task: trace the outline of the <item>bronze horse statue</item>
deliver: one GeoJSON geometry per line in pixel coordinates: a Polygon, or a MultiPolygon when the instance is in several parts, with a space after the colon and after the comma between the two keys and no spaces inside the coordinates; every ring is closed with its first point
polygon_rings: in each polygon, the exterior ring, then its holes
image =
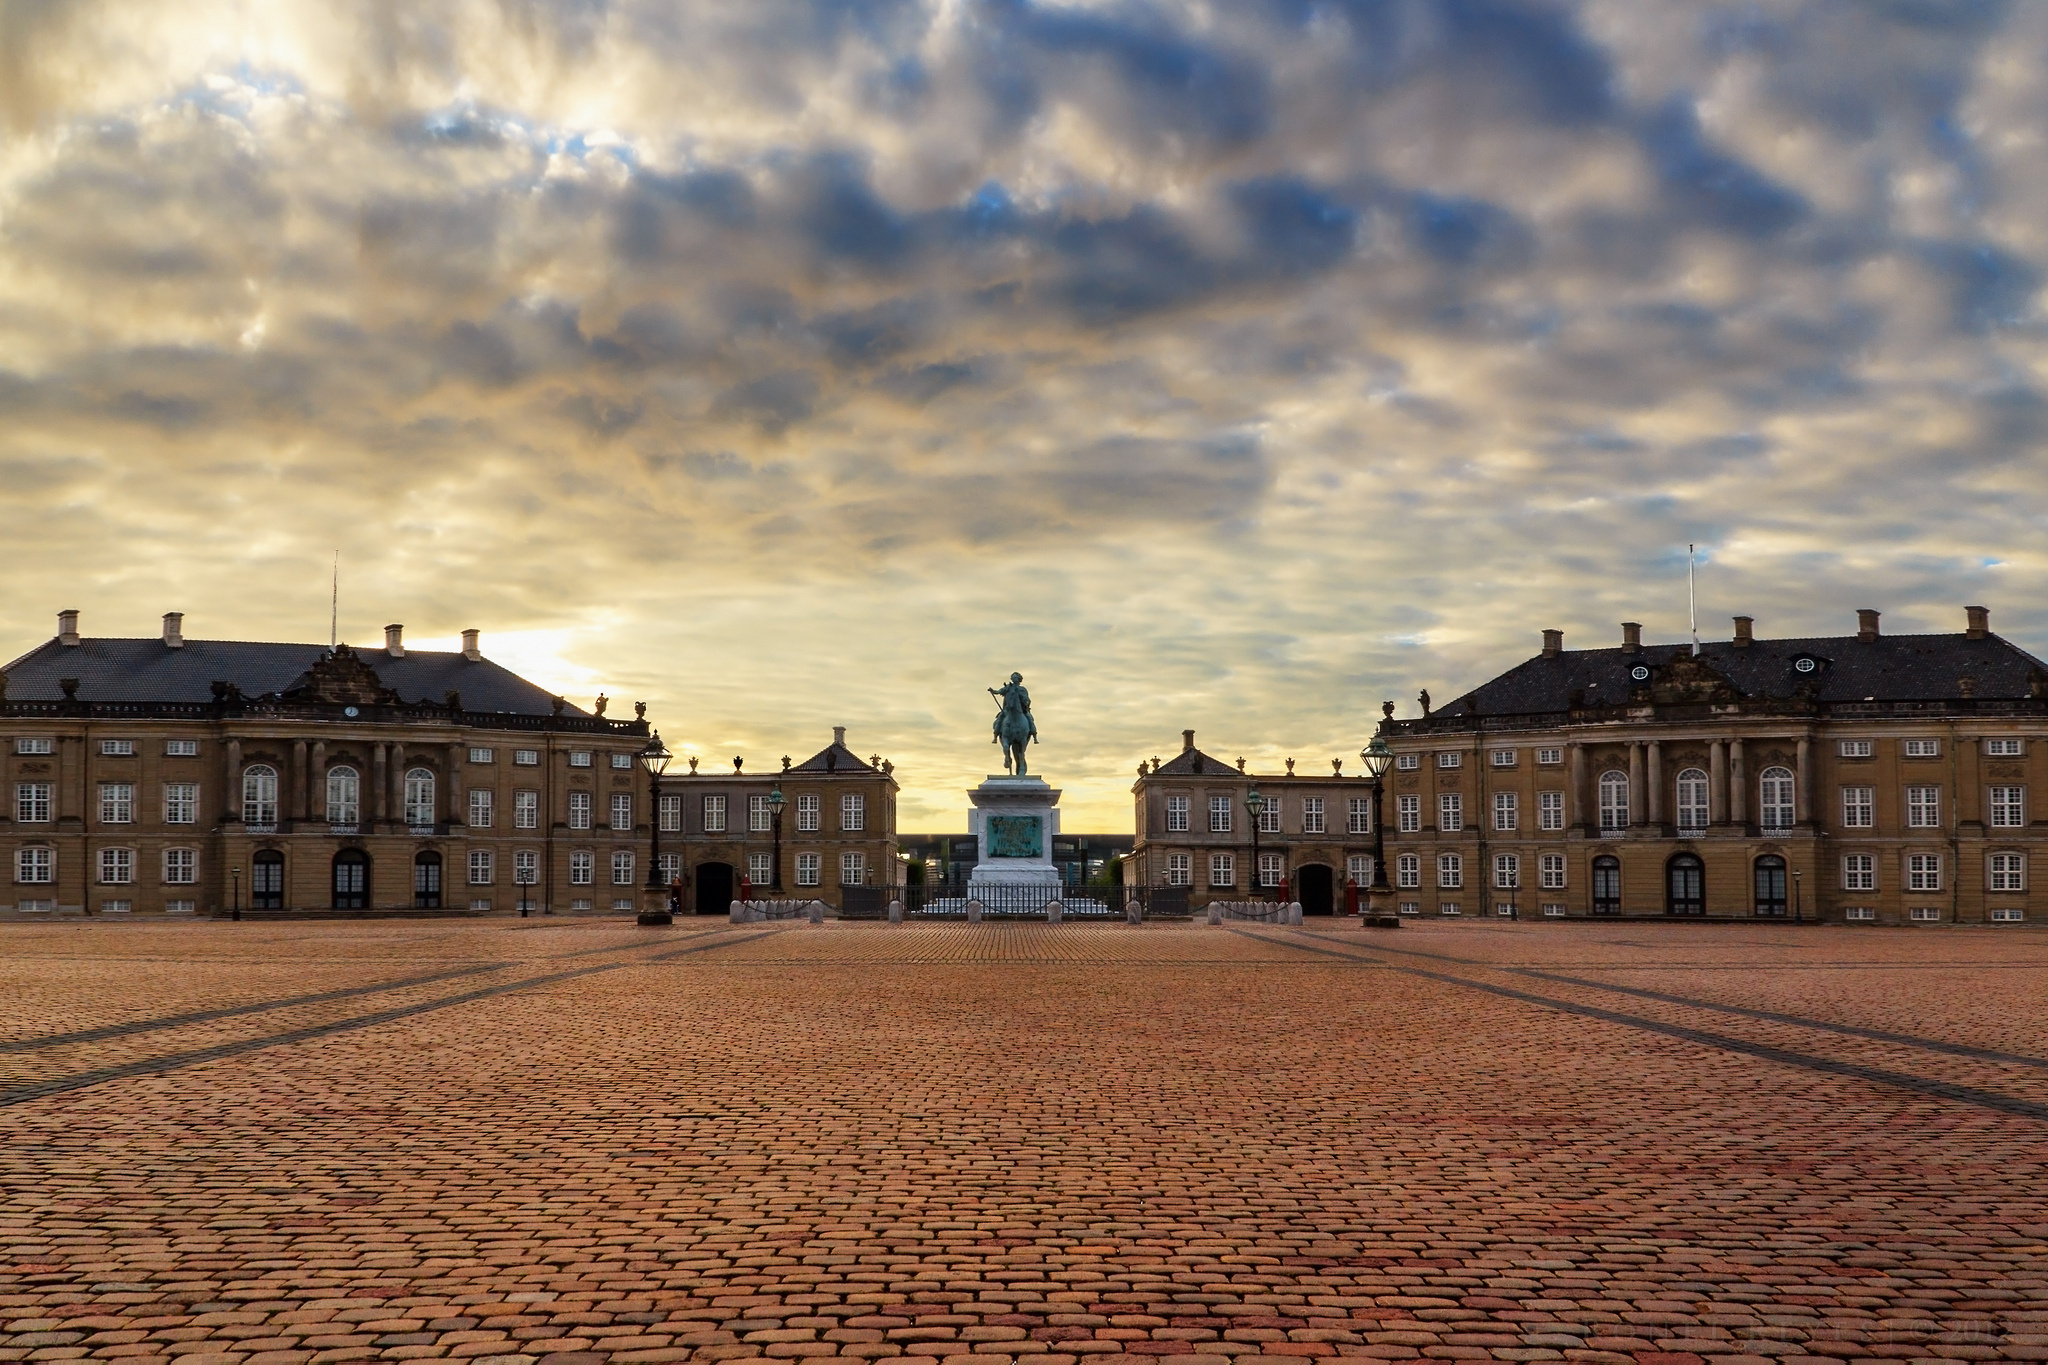
{"type": "Polygon", "coordinates": [[[1006,770],[1016,776],[1027,776],[1026,747],[1038,737],[1028,692],[1022,684],[1021,674],[1015,672],[1001,689],[986,689],[1003,704],[993,723],[993,742],[1002,745],[1006,770]]]}

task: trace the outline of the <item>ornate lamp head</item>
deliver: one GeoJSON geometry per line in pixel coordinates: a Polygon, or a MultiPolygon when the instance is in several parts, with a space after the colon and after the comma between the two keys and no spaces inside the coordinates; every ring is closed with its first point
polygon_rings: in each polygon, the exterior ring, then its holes
{"type": "Polygon", "coordinates": [[[1368,777],[1375,780],[1380,779],[1392,762],[1394,755],[1381,736],[1376,733],[1366,748],[1360,752],[1368,777]]]}
{"type": "Polygon", "coordinates": [[[649,775],[657,778],[663,774],[671,761],[672,755],[662,742],[659,733],[654,731],[648,743],[638,755],[638,761],[649,775]]]}

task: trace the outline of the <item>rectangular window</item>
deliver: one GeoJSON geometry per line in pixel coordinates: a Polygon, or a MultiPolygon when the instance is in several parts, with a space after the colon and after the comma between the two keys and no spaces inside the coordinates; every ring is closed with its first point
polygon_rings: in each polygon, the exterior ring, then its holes
{"type": "Polygon", "coordinates": [[[1994,907],[1990,910],[1989,917],[1992,922],[2005,923],[2012,923],[2023,922],[2025,918],[2025,911],[2018,907],[1994,907]]]}
{"type": "Polygon", "coordinates": [[[864,884],[866,876],[866,861],[865,854],[860,852],[850,852],[841,854],[840,882],[841,886],[858,886],[864,884]]]}
{"type": "Polygon", "coordinates": [[[1874,828],[1874,788],[1866,785],[1841,788],[1843,826],[1847,828],[1874,828]]]}
{"type": "Polygon", "coordinates": [[[1536,752],[1536,761],[1539,765],[1548,766],[1560,765],[1563,761],[1562,748],[1538,748],[1536,752]]]}
{"type": "Polygon", "coordinates": [[[494,881],[494,857],[492,851],[479,849],[469,851],[467,862],[469,884],[475,886],[491,885],[494,881]]]}
{"type": "Polygon", "coordinates": [[[2025,855],[2017,853],[1994,853],[1989,856],[1989,890],[1997,892],[2016,892],[2025,890],[2025,855]]]}
{"type": "Polygon", "coordinates": [[[1911,786],[1906,789],[1907,801],[1907,826],[1911,828],[1940,828],[1940,788],[1935,786],[1911,786]]]}
{"type": "Polygon", "coordinates": [[[1439,903],[1439,915],[1445,917],[1456,917],[1461,915],[1461,906],[1459,902],[1443,901],[1439,903]]]}
{"type": "Polygon", "coordinates": [[[1843,913],[1845,921],[1864,922],[1874,921],[1876,917],[1876,909],[1869,907],[1845,907],[1843,913]]]}
{"type": "Polygon", "coordinates": [[[1395,765],[1397,771],[1417,771],[1420,766],[1420,758],[1418,754],[1407,753],[1397,755],[1395,765]]]}
{"type": "Polygon", "coordinates": [[[1940,755],[1940,742],[1935,739],[1908,739],[1903,742],[1904,756],[1910,758],[1934,758],[1940,755]]]}
{"type": "Polygon", "coordinates": [[[2004,828],[2020,828],[2026,825],[2024,796],[2025,788],[2020,786],[1994,786],[1989,789],[1990,826],[2004,828]]]}
{"type": "Polygon", "coordinates": [[[575,791],[568,794],[568,825],[570,829],[585,830],[592,828],[593,810],[593,798],[591,793],[586,791],[575,791]]]}
{"type": "Polygon", "coordinates": [[[1544,890],[1563,890],[1566,886],[1566,860],[1563,854],[1547,853],[1539,856],[1539,869],[1540,887],[1544,890]]]}
{"type": "Polygon", "coordinates": [[[133,850],[109,847],[99,851],[98,860],[99,883],[105,885],[125,885],[133,882],[133,850]]]}
{"type": "Polygon", "coordinates": [[[163,855],[163,880],[166,884],[187,885],[197,883],[197,851],[190,849],[167,849],[163,855]]]}
{"type": "Polygon", "coordinates": [[[516,766],[539,766],[539,751],[532,749],[514,749],[513,754],[513,761],[516,766]]]}
{"type": "Polygon", "coordinates": [[[1942,916],[1939,907],[1915,907],[1908,910],[1909,919],[1914,922],[1938,922],[1942,916]]]}
{"type": "Polygon", "coordinates": [[[1307,834],[1326,834],[1326,820],[1324,799],[1319,797],[1305,797],[1302,804],[1302,833],[1307,834]]]}
{"type": "Polygon", "coordinates": [[[662,794],[658,801],[658,822],[660,831],[666,833],[680,832],[682,828],[683,799],[680,795],[670,794],[662,794]]]}
{"type": "Polygon", "coordinates": [[[468,794],[468,825],[473,828],[488,829],[493,827],[495,816],[494,792],[489,789],[473,789],[468,794]]]}
{"type": "Polygon", "coordinates": [[[1496,768],[1510,768],[1516,766],[1517,760],[1517,751],[1513,749],[1496,749],[1491,752],[1491,763],[1496,768]]]}
{"type": "Polygon", "coordinates": [[[1564,829],[1565,804],[1564,793],[1559,791],[1547,791],[1539,793],[1539,829],[1547,831],[1555,831],[1564,829]]]}
{"type": "Polygon", "coordinates": [[[822,855],[814,853],[797,853],[795,860],[796,884],[801,887],[815,887],[821,885],[822,869],[822,855]]]}
{"type": "Polygon", "coordinates": [[[1847,891],[1874,891],[1876,887],[1875,856],[1868,854],[1848,854],[1842,858],[1842,890],[1847,891]]]}
{"type": "Polygon", "coordinates": [[[1541,908],[1544,917],[1566,917],[1566,906],[1561,903],[1544,903],[1541,908]]]}
{"type": "Polygon", "coordinates": [[[1372,858],[1368,855],[1350,855],[1347,859],[1347,880],[1359,887],[1363,888],[1371,886],[1373,873],[1372,858]]]}
{"type": "Polygon", "coordinates": [[[49,737],[18,737],[15,742],[15,752],[19,755],[51,755],[54,750],[54,741],[49,737]]]}
{"type": "Polygon", "coordinates": [[[535,850],[517,850],[513,856],[514,883],[518,885],[536,885],[539,878],[539,852],[535,850]]]}
{"type": "Polygon", "coordinates": [[[1464,826],[1462,810],[1462,795],[1457,793],[1439,793],[1439,811],[1437,828],[1441,832],[1460,832],[1464,826]]]}
{"type": "Polygon", "coordinates": [[[99,818],[102,823],[132,823],[134,816],[134,786],[128,783],[100,783],[99,788],[99,818]]]}
{"type": "Polygon", "coordinates": [[[1258,829],[1260,833],[1281,833],[1282,804],[1279,798],[1273,797],[1262,798],[1258,818],[1258,829]]]}
{"type": "Polygon", "coordinates": [[[657,862],[658,874],[663,885],[672,887],[681,874],[681,855],[672,853],[662,853],[657,862]]]}
{"type": "Polygon", "coordinates": [[[1463,884],[1463,859],[1460,853],[1445,853],[1439,855],[1437,860],[1438,886],[1445,889],[1461,888],[1463,884]]]}
{"type": "Polygon", "coordinates": [[[1234,856],[1228,853],[1212,853],[1209,862],[1209,884],[1211,888],[1230,889],[1235,887],[1234,856]]]}
{"type": "Polygon", "coordinates": [[[52,784],[38,782],[17,784],[16,820],[26,823],[38,823],[51,821],[52,784]]]}
{"type": "Polygon", "coordinates": [[[1420,887],[1421,865],[1419,854],[1405,853],[1397,856],[1397,886],[1401,889],[1411,889],[1420,887]]]}
{"type": "Polygon", "coordinates": [[[100,912],[107,914],[125,914],[132,912],[132,901],[125,899],[107,899],[100,902],[100,912]]]}
{"type": "Polygon", "coordinates": [[[626,793],[613,793],[610,798],[609,825],[613,831],[630,831],[633,827],[633,797],[626,793]]]}
{"type": "Polygon", "coordinates": [[[168,824],[192,824],[197,822],[198,785],[194,783],[170,783],[163,786],[163,821],[168,824]]]}
{"type": "Polygon", "coordinates": [[[865,830],[865,798],[863,794],[844,794],[841,803],[841,832],[858,832],[865,830]]]}
{"type": "Polygon", "coordinates": [[[567,756],[568,766],[572,768],[589,768],[593,766],[593,754],[589,751],[570,751],[567,756]]]}
{"type": "Polygon", "coordinates": [[[1186,853],[1173,853],[1166,856],[1166,884],[1170,886],[1187,886],[1192,884],[1191,855],[1186,853]]]}
{"type": "Polygon", "coordinates": [[[634,766],[634,756],[629,753],[611,753],[610,758],[610,767],[615,770],[631,770],[634,766]]]}
{"type": "Polygon", "coordinates": [[[1166,797],[1166,832],[1186,832],[1189,828],[1190,798],[1184,795],[1166,797]]]}
{"type": "Polygon", "coordinates": [[[768,795],[749,795],[748,800],[748,832],[769,832],[772,828],[772,808],[768,795]]]}
{"type": "Polygon", "coordinates": [[[194,739],[170,739],[165,742],[164,755],[173,757],[194,756],[198,755],[198,741],[194,739]]]}
{"type": "Polygon", "coordinates": [[[630,886],[635,884],[635,854],[627,850],[614,850],[611,856],[611,883],[616,886],[630,886]]]}
{"type": "Polygon", "coordinates": [[[1494,861],[1494,885],[1497,890],[1514,890],[1519,888],[1520,859],[1516,853],[1496,854],[1494,861]]]}
{"type": "Polygon", "coordinates": [[[25,884],[46,884],[54,881],[54,851],[48,848],[29,847],[18,850],[16,861],[16,881],[25,884]]]}
{"type": "Polygon", "coordinates": [[[489,764],[494,762],[494,749],[487,747],[471,747],[468,752],[468,761],[473,764],[489,764]]]}
{"type": "Polygon", "coordinates": [[[757,888],[768,885],[772,878],[773,872],[771,853],[765,852],[748,853],[747,879],[752,887],[757,888]]]}
{"type": "Polygon", "coordinates": [[[531,790],[518,790],[513,793],[514,797],[513,824],[515,829],[534,829],[538,827],[539,792],[531,790]]]}
{"type": "Polygon", "coordinates": [[[1367,798],[1348,798],[1347,803],[1347,833],[1355,835],[1363,835],[1372,833],[1371,826],[1372,802],[1367,798]]]}
{"type": "Polygon", "coordinates": [[[1228,833],[1232,831],[1233,816],[1231,798],[1227,796],[1212,796],[1209,803],[1209,829],[1211,833],[1228,833]]]}
{"type": "Polygon", "coordinates": [[[1518,830],[1519,821],[1518,794],[1514,792],[1496,792],[1493,799],[1493,828],[1500,832],[1513,832],[1518,830]]]}
{"type": "Polygon", "coordinates": [[[571,851],[569,858],[569,880],[571,885],[592,885],[594,880],[595,856],[590,851],[571,851]]]}
{"type": "Polygon", "coordinates": [[[821,826],[821,800],[818,794],[799,794],[796,798],[796,829],[800,832],[817,832],[821,826]]]}
{"type": "Polygon", "coordinates": [[[1261,852],[1259,856],[1258,875],[1260,888],[1278,888],[1284,872],[1282,854],[1261,852]]]}
{"type": "Polygon", "coordinates": [[[1873,755],[1873,742],[1869,740],[1842,740],[1837,747],[1839,756],[1845,758],[1867,758],[1873,755]]]}
{"type": "Polygon", "coordinates": [[[99,751],[102,756],[133,756],[136,751],[133,739],[102,739],[99,746],[99,751]]]}
{"type": "Polygon", "coordinates": [[[1907,890],[1912,891],[1937,891],[1941,889],[1941,859],[1939,855],[1927,854],[1909,854],[1907,860],[1907,890]]]}
{"type": "Polygon", "coordinates": [[[1453,751],[1451,752],[1440,752],[1437,756],[1437,766],[1441,769],[1455,769],[1462,766],[1462,753],[1453,751]]]}
{"type": "Polygon", "coordinates": [[[2023,754],[2022,740],[2015,738],[1995,738],[1986,741],[1986,751],[1989,756],[1998,757],[2019,757],[2023,754]]]}
{"type": "Polygon", "coordinates": [[[1404,833],[1419,832],[1421,827],[1420,804],[1420,797],[1416,795],[1401,795],[1396,797],[1397,813],[1397,831],[1404,833]]]}

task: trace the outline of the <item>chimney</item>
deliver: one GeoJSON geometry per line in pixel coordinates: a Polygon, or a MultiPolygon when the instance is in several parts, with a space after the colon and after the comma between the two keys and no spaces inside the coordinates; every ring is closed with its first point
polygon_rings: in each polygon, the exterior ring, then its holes
{"type": "Polygon", "coordinates": [[[1628,653],[1641,653],[1641,623],[1623,622],[1622,626],[1624,651],[1628,653]]]}
{"type": "Polygon", "coordinates": [[[834,745],[841,746],[845,746],[846,726],[833,726],[834,740],[834,745]]]}
{"type": "Polygon", "coordinates": [[[1989,636],[1988,615],[1988,608],[1981,606],[1966,606],[1967,625],[1966,638],[1973,639],[1983,639],[1989,636]]]}
{"type": "Polygon", "coordinates": [[[163,641],[167,648],[178,649],[183,647],[182,628],[183,612],[170,612],[163,615],[163,641]]]}
{"type": "Polygon", "coordinates": [[[391,658],[405,658],[405,651],[402,641],[403,624],[390,624],[385,627],[386,650],[391,658]]]}
{"type": "Polygon", "coordinates": [[[1183,752],[1192,751],[1195,747],[1195,730],[1186,728],[1183,732],[1183,752]]]}
{"type": "Polygon", "coordinates": [[[1541,654],[1545,657],[1557,657],[1562,653],[1562,647],[1563,633],[1561,629],[1544,629],[1542,633],[1543,645],[1541,654]]]}
{"type": "Polygon", "coordinates": [[[81,643],[78,631],[79,609],[65,609],[58,612],[58,637],[61,645],[67,647],[76,647],[81,643]]]}
{"type": "Polygon", "coordinates": [[[479,642],[480,631],[475,627],[461,631],[463,657],[468,661],[474,662],[482,660],[479,642]]]}
{"type": "Polygon", "coordinates": [[[1879,638],[1879,626],[1880,612],[1873,609],[1858,609],[1858,640],[1862,642],[1872,642],[1879,638]]]}
{"type": "Polygon", "coordinates": [[[1734,630],[1733,647],[1748,649],[1753,644],[1753,618],[1749,616],[1733,616],[1734,630]]]}

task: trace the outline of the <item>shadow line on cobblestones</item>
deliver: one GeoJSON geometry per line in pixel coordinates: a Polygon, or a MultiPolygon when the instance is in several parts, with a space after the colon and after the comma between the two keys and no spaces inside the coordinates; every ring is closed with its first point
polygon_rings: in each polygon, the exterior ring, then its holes
{"type": "MultiPolygon", "coordinates": [[[[1381,961],[1299,943],[1301,950],[1351,959],[1365,965],[1384,966],[1401,973],[1458,986],[1586,1018],[1597,1019],[1795,1067],[1857,1079],[2023,1117],[2048,1121],[2048,1105],[1970,1086],[1806,1054],[1720,1034],[1544,996],[1424,968],[1381,961]]],[[[1246,930],[1232,928],[1231,932],[1250,937],[1265,937],[1246,930]]]]}
{"type": "Polygon", "coordinates": [[[111,1081],[164,1072],[374,1026],[480,1000],[717,948],[750,942],[779,931],[773,930],[695,944],[651,959],[599,964],[485,987],[459,994],[299,1029],[58,1077],[0,1092],[0,1109],[111,1081]]]}

